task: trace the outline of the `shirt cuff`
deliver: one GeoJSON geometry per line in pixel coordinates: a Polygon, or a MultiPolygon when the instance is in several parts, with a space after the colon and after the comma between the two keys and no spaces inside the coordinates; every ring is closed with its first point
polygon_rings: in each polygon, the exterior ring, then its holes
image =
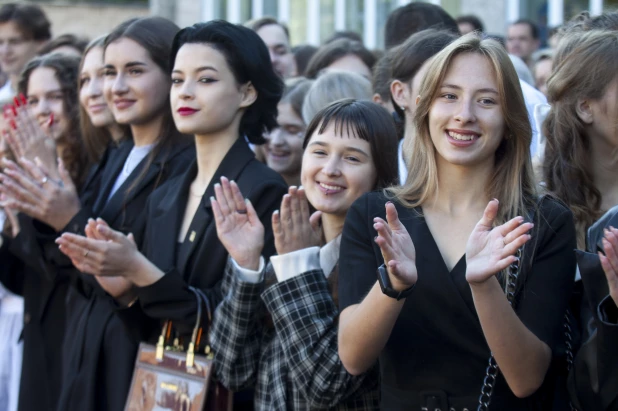
{"type": "Polygon", "coordinates": [[[306,248],[282,255],[271,256],[270,260],[279,283],[309,271],[319,269],[320,265],[319,254],[320,248],[316,246],[306,248]]]}
{"type": "Polygon", "coordinates": [[[234,259],[230,257],[232,263],[236,274],[239,279],[244,282],[255,284],[260,283],[263,277],[262,273],[265,265],[265,262],[263,256],[260,257],[259,267],[257,271],[246,269],[240,266],[234,259]]]}

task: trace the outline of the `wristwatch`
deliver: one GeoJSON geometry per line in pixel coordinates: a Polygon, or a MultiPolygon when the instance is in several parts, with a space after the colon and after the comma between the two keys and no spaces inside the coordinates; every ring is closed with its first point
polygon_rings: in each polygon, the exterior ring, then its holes
{"type": "Polygon", "coordinates": [[[416,284],[415,284],[408,288],[401,291],[394,290],[392,287],[387,270],[384,264],[378,267],[377,272],[378,281],[380,285],[382,292],[386,295],[397,300],[398,301],[407,297],[412,293],[414,289],[416,284]]]}

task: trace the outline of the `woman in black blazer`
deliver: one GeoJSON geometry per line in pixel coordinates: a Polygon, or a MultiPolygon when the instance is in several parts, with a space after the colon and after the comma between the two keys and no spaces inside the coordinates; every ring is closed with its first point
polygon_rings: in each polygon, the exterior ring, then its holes
{"type": "MultiPolygon", "coordinates": [[[[256,160],[245,139],[257,144],[264,143],[262,132],[276,127],[276,107],[284,85],[272,69],[266,47],[257,35],[249,29],[222,21],[214,21],[185,28],[176,36],[172,53],[173,69],[171,99],[175,122],[180,131],[195,134],[197,159],[188,165],[184,174],[160,187],[151,197],[146,208],[147,226],[141,254],[130,237],[109,228],[102,219],[89,226],[88,237],[65,234],[58,240],[61,248],[81,271],[98,276],[119,276],[135,285],[129,306],[122,316],[137,338],[153,340],[160,331],[160,327],[145,327],[146,320],[172,320],[179,334],[187,334],[195,324],[197,305],[195,296],[187,287],[192,286],[203,290],[210,299],[213,307],[221,298],[218,291],[228,255],[218,239],[210,202],[216,184],[223,175],[235,181],[256,210],[264,226],[270,227],[269,221],[287,188],[281,177],[256,160]]],[[[266,259],[275,252],[271,230],[266,230],[264,254],[266,259]]]]}
{"type": "MultiPolygon", "coordinates": [[[[156,187],[185,170],[187,165],[195,156],[189,140],[175,129],[169,107],[169,51],[178,27],[165,19],[157,18],[130,19],[116,28],[105,40],[105,97],[117,122],[130,126],[132,139],[123,140],[118,146],[110,146],[90,174],[78,201],[73,187],[69,184],[60,185],[54,182],[44,184],[45,194],[37,217],[52,227],[39,235],[46,235],[49,240],[47,247],[57,250],[54,240],[63,232],[83,233],[89,218],[103,217],[117,230],[134,233],[137,244],[141,245],[145,223],[144,209],[148,198],[156,187]]],[[[66,257],[60,252],[49,262],[55,270],[67,269],[72,273],[73,284],[67,297],[66,337],[63,346],[63,375],[58,410],[115,410],[123,408],[132,374],[133,364],[138,343],[125,329],[117,312],[125,298],[131,294],[132,284],[121,279],[97,278],[79,273],[66,257]]],[[[34,178],[41,178],[45,170],[34,167],[30,169],[34,178]]]]}

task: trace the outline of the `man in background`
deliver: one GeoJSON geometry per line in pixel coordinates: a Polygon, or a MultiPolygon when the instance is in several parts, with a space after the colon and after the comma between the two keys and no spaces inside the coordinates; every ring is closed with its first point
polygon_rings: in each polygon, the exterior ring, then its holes
{"type": "Polygon", "coordinates": [[[295,76],[296,70],[294,57],[291,51],[289,32],[288,28],[283,24],[271,17],[264,17],[259,19],[250,21],[244,25],[256,32],[262,39],[266,45],[269,51],[272,64],[275,71],[284,79],[295,76]]]}
{"type": "Polygon", "coordinates": [[[516,56],[520,58],[529,66],[531,65],[531,56],[540,47],[539,31],[535,23],[529,20],[524,19],[520,19],[508,26],[506,44],[508,53],[516,56]]]}

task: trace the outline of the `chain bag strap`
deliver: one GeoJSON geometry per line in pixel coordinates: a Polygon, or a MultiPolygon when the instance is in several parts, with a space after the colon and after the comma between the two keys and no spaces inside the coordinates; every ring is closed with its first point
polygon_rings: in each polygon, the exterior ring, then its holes
{"type": "MultiPolygon", "coordinates": [[[[488,365],[486,369],[486,373],[481,390],[477,411],[488,411],[492,395],[497,379],[499,372],[499,368],[492,353],[489,359],[488,365]]],[[[520,266],[522,252],[521,248],[516,251],[517,260],[509,266],[507,282],[505,293],[508,301],[511,306],[513,305],[520,266]]]]}

